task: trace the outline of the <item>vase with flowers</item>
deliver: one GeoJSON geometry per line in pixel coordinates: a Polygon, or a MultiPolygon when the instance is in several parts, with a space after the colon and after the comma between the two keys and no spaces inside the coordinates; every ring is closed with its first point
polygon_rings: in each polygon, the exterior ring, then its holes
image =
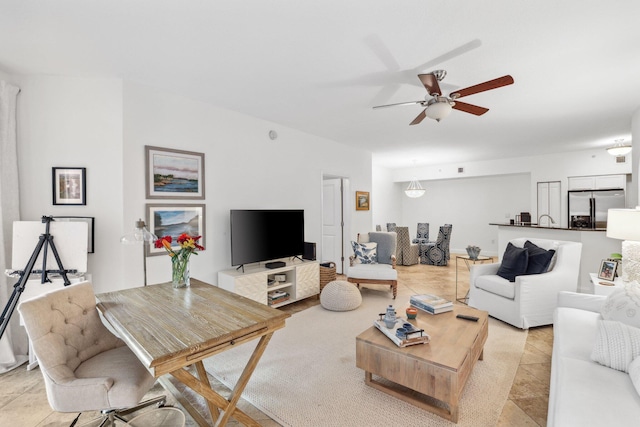
{"type": "Polygon", "coordinates": [[[196,251],[200,250],[204,250],[204,247],[197,243],[201,236],[191,236],[186,233],[183,233],[176,239],[180,249],[172,249],[172,236],[163,236],[155,242],[155,248],[164,248],[167,252],[171,259],[172,265],[172,284],[174,288],[179,288],[189,286],[190,282],[189,259],[192,254],[197,255],[196,251]]]}

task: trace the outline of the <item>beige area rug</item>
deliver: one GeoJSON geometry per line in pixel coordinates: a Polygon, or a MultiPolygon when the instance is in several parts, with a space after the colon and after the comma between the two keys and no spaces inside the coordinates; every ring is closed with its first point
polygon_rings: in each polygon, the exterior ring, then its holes
{"type": "MultiPolygon", "coordinates": [[[[287,320],[287,327],[275,332],[242,397],[284,426],[447,426],[456,425],[438,416],[367,386],[364,381],[364,372],[355,366],[355,337],[370,326],[379,313],[383,312],[389,303],[393,303],[400,314],[407,305],[408,296],[399,296],[394,303],[388,293],[363,288],[363,304],[356,310],[348,312],[330,312],[318,305],[295,314],[287,320]]],[[[489,336],[484,348],[484,360],[478,361],[466,385],[461,399],[458,426],[495,426],[508,396],[525,344],[527,332],[512,327],[494,319],[489,320],[489,336]]],[[[205,360],[206,370],[227,386],[232,388],[255,346],[249,343],[205,360]]]]}

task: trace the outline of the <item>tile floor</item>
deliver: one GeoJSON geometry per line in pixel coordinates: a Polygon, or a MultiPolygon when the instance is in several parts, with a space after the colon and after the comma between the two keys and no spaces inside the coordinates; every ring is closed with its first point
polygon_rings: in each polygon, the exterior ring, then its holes
{"type": "MultiPolygon", "coordinates": [[[[523,355],[508,399],[502,411],[498,426],[502,427],[527,426],[546,426],[553,330],[551,326],[534,328],[530,330],[523,355]]],[[[43,381],[39,369],[28,371],[25,365],[0,376],[0,425],[15,427],[43,427],[68,426],[77,414],[62,414],[51,410],[47,402],[43,381]]],[[[455,254],[452,254],[451,263],[446,267],[419,265],[398,267],[399,277],[399,287],[405,287],[413,293],[424,292],[435,293],[453,300],[455,296],[456,286],[456,271],[455,254]]],[[[242,410],[248,413],[263,426],[274,427],[280,425],[246,402],[241,400],[240,406],[242,410]]],[[[464,296],[468,288],[468,271],[461,260],[458,264],[458,297],[464,296]]],[[[320,302],[317,298],[310,298],[281,308],[291,313],[303,310],[320,302]]],[[[226,395],[228,390],[212,378],[212,385],[221,394],[226,395]]],[[[90,413],[81,415],[78,426],[92,419],[97,414],[90,413]]],[[[163,393],[162,388],[158,383],[147,397],[163,393]]],[[[187,426],[196,426],[196,422],[188,416],[187,426]]],[[[169,403],[177,405],[175,399],[169,394],[169,403]]],[[[228,425],[240,425],[233,420],[228,425]]]]}

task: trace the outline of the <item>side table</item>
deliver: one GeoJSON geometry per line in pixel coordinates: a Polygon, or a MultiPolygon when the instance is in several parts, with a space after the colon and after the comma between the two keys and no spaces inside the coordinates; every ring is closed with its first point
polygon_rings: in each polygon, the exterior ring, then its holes
{"type": "Polygon", "coordinates": [[[464,263],[469,271],[472,264],[489,262],[493,262],[493,257],[485,256],[479,256],[475,259],[472,259],[469,255],[456,255],[456,290],[455,295],[456,301],[460,302],[467,305],[468,295],[468,290],[464,297],[460,298],[458,296],[458,260],[461,259],[464,263]]]}
{"type": "Polygon", "coordinates": [[[613,292],[614,290],[619,289],[624,286],[624,284],[621,277],[616,277],[613,282],[609,280],[599,279],[597,273],[589,273],[591,281],[594,287],[594,295],[603,295],[607,296],[613,292]]]}

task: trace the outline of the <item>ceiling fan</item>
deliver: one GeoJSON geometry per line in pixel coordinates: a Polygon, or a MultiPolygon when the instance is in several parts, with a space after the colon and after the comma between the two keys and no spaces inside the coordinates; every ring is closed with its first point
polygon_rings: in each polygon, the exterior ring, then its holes
{"type": "Polygon", "coordinates": [[[418,124],[426,117],[439,121],[447,116],[454,109],[479,116],[489,111],[489,109],[458,101],[459,98],[509,85],[514,83],[514,79],[508,75],[492,80],[452,92],[449,96],[443,96],[438,82],[443,80],[446,75],[446,70],[437,70],[430,73],[424,74],[419,74],[418,77],[426,89],[428,93],[424,100],[382,105],[373,107],[374,109],[406,105],[420,105],[425,108],[409,125],[414,125],[418,124]]]}

